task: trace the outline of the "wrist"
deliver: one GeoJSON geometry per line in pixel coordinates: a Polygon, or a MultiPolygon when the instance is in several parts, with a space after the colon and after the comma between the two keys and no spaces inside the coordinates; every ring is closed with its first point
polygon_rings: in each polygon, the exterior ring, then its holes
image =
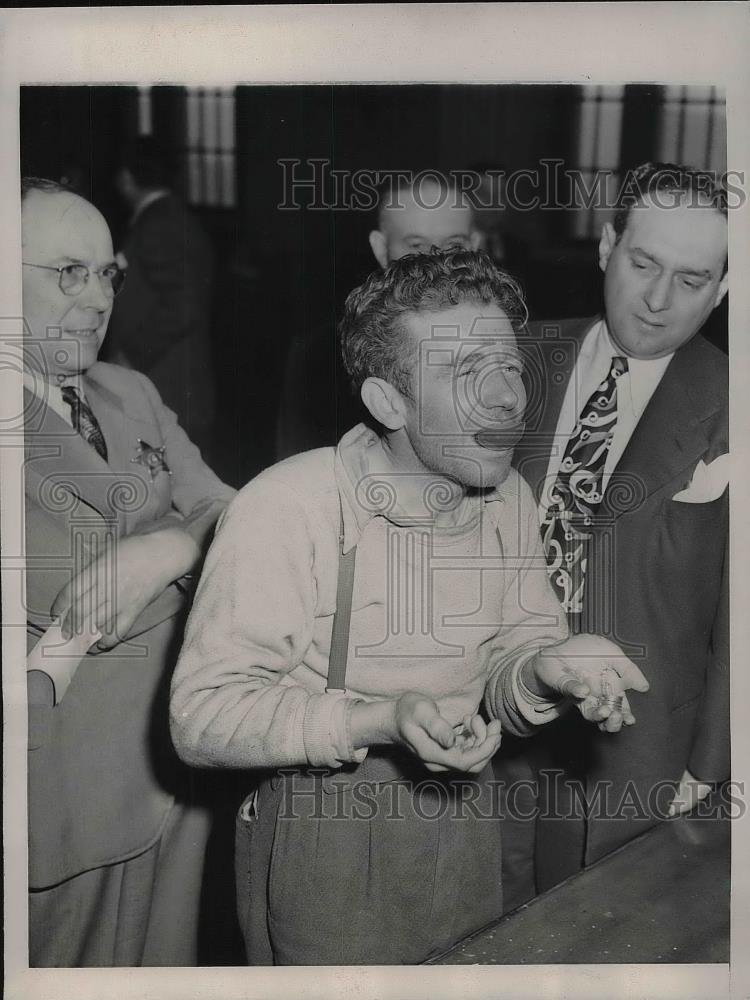
{"type": "Polygon", "coordinates": [[[396,727],[395,722],[395,710],[396,702],[392,699],[371,702],[359,701],[352,707],[349,722],[351,741],[352,746],[355,750],[378,744],[391,744],[395,742],[396,727]]]}
{"type": "Polygon", "coordinates": [[[528,692],[536,697],[546,700],[556,700],[560,697],[559,693],[543,681],[539,675],[539,658],[542,653],[537,653],[535,656],[527,660],[521,667],[519,679],[528,692]]]}

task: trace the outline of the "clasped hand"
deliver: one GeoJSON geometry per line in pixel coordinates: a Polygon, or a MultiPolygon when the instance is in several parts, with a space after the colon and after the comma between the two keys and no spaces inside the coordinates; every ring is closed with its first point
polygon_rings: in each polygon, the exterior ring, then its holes
{"type": "Polygon", "coordinates": [[[119,541],[75,575],[56,597],[51,609],[52,616],[60,620],[62,634],[66,639],[73,635],[90,634],[92,644],[97,641],[99,649],[110,649],[125,638],[141,613],[175,580],[190,571],[198,555],[197,545],[189,535],[177,528],[167,528],[147,534],[130,536],[119,541]]]}
{"type": "Polygon", "coordinates": [[[471,773],[480,772],[498,749],[501,741],[501,729],[499,720],[492,720],[487,724],[479,714],[467,715],[460,726],[454,727],[440,714],[438,707],[432,699],[410,691],[397,699],[394,710],[394,741],[404,746],[421,759],[427,769],[434,772],[454,770],[471,773]]]}

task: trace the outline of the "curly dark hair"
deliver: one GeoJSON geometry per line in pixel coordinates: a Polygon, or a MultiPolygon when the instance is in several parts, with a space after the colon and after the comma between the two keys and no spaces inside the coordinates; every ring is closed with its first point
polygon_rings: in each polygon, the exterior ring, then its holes
{"type": "Polygon", "coordinates": [[[694,203],[706,203],[727,217],[727,190],[717,182],[715,174],[709,171],[698,170],[682,165],[665,162],[648,162],[628,172],[622,191],[619,205],[613,221],[613,227],[618,238],[622,235],[626,227],[629,214],[632,208],[646,197],[661,194],[683,193],[692,197],[694,203]]]}
{"type": "Polygon", "coordinates": [[[355,391],[359,391],[365,380],[372,376],[384,379],[411,399],[411,377],[416,351],[401,320],[407,314],[440,310],[468,302],[496,306],[508,317],[516,331],[525,326],[528,316],[522,290],[512,277],[498,268],[486,253],[459,248],[442,251],[434,248],[428,253],[410,254],[392,262],[385,270],[372,272],[364,283],[348,295],[339,327],[339,333],[344,364],[355,391]]]}
{"type": "MultiPolygon", "coordinates": [[[[726,189],[718,183],[714,172],[694,169],[688,166],[666,162],[647,162],[628,172],[621,194],[618,208],[613,220],[613,226],[618,242],[626,228],[630,212],[635,205],[642,203],[645,197],[650,196],[659,204],[658,195],[681,193],[689,197],[692,205],[702,204],[715,209],[727,218],[728,198],[726,189]]],[[[722,277],[728,270],[728,258],[725,258],[722,277]]]]}

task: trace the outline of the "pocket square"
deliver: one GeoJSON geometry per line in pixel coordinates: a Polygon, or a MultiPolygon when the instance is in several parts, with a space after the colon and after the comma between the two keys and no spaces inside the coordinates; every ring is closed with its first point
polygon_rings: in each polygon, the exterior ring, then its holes
{"type": "Polygon", "coordinates": [[[727,487],[729,482],[729,452],[718,457],[707,465],[701,459],[696,467],[689,485],[673,497],[674,501],[693,503],[706,503],[719,498],[727,487]]]}

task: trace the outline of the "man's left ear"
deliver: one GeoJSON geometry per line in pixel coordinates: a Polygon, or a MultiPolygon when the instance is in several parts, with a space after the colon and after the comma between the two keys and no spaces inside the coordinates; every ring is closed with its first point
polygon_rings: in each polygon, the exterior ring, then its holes
{"type": "Polygon", "coordinates": [[[387,429],[393,431],[400,429],[405,423],[406,415],[404,399],[400,392],[386,380],[375,377],[369,377],[364,382],[361,388],[361,397],[364,404],[373,417],[383,426],[387,429]]]}
{"type": "Polygon", "coordinates": [[[475,251],[479,249],[481,241],[481,233],[477,230],[472,230],[469,242],[471,251],[475,251]]]}
{"type": "Polygon", "coordinates": [[[717,294],[714,305],[714,309],[719,305],[725,296],[728,290],[729,278],[728,272],[722,277],[717,290],[717,294]]]}

